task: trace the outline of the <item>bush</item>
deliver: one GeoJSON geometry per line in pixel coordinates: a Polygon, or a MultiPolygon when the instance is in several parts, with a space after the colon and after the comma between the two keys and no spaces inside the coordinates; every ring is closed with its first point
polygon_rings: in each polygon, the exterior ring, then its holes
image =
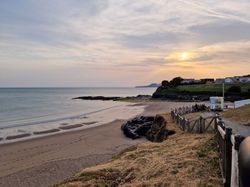
{"type": "Polygon", "coordinates": [[[177,86],[181,85],[181,83],[183,80],[184,79],[180,77],[176,77],[170,81],[170,85],[173,87],[177,87],[177,86]]]}
{"type": "Polygon", "coordinates": [[[242,91],[240,86],[233,86],[229,87],[230,88],[226,91],[228,92],[233,93],[241,93],[242,91]]]}
{"type": "Polygon", "coordinates": [[[165,80],[163,81],[161,82],[163,83],[161,83],[163,87],[169,87],[170,85],[169,81],[165,80]]]}

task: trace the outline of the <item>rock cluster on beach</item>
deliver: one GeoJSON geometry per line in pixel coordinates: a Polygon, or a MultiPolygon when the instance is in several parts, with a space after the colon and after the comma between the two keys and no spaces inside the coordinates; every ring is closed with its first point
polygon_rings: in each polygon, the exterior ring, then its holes
{"type": "Polygon", "coordinates": [[[175,133],[174,131],[168,130],[166,128],[167,121],[160,115],[156,115],[155,117],[149,116],[143,116],[137,117],[128,121],[124,124],[121,127],[122,130],[125,136],[134,139],[141,138],[139,137],[144,136],[149,140],[153,142],[161,142],[165,140],[168,135],[171,135],[175,133]]]}
{"type": "Polygon", "coordinates": [[[74,99],[89,100],[103,100],[101,101],[110,100],[114,101],[120,99],[122,98],[120,97],[111,97],[97,96],[81,96],[83,97],[72,98],[74,99]]]}
{"type": "Polygon", "coordinates": [[[72,99],[88,100],[94,100],[109,101],[116,101],[131,100],[146,100],[151,99],[151,96],[149,95],[139,95],[135,96],[121,97],[114,97],[98,96],[83,96],[74,98],[72,99]]]}

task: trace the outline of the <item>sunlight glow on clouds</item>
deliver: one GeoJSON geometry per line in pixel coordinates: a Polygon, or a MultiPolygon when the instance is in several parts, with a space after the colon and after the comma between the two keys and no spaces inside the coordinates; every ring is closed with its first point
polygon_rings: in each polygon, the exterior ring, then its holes
{"type": "Polygon", "coordinates": [[[0,1],[0,86],[116,86],[139,85],[150,82],[159,82],[163,79],[169,79],[175,76],[202,77],[218,77],[247,74],[250,63],[250,3],[246,0],[235,1],[231,0],[224,0],[220,1],[210,0],[199,1],[195,0],[139,0],[135,1],[129,0],[29,0],[22,1],[14,0],[0,1]]]}

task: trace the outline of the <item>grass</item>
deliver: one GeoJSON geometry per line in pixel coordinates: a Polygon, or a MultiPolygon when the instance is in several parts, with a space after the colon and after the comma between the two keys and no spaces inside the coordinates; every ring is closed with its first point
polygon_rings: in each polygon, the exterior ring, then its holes
{"type": "Polygon", "coordinates": [[[84,184],[85,183],[91,183],[91,181],[96,181],[100,187],[102,186],[104,187],[113,186],[117,186],[120,182],[119,176],[121,175],[120,171],[119,170],[107,169],[103,169],[98,171],[93,171],[85,172],[76,177],[74,177],[71,179],[66,181],[67,184],[63,184],[61,185],[62,187],[71,186],[69,185],[73,183],[77,184],[75,182],[84,184]]]}
{"type": "Polygon", "coordinates": [[[118,154],[112,157],[113,160],[119,159],[123,156],[128,153],[136,150],[137,148],[137,146],[133,145],[135,146],[131,146],[125,149],[118,154]]]}
{"type": "Polygon", "coordinates": [[[222,117],[235,121],[242,123],[250,123],[250,105],[248,105],[235,109],[231,109],[227,111],[222,113],[222,117]]]}
{"type": "Polygon", "coordinates": [[[197,151],[197,154],[199,158],[201,158],[208,157],[210,153],[211,152],[216,151],[216,148],[217,144],[215,140],[215,138],[212,138],[204,144],[199,147],[197,151]]]}
{"type": "MultiPolygon", "coordinates": [[[[217,175],[219,176],[221,173],[219,166],[219,158],[218,160],[219,154],[217,148],[217,143],[216,138],[214,135],[213,137],[203,144],[198,147],[197,151],[197,155],[199,159],[204,161],[210,169],[212,171],[217,175]]],[[[202,185],[200,186],[206,186],[205,183],[201,183],[202,185]]]]}
{"type": "MultiPolygon", "coordinates": [[[[177,87],[178,90],[181,91],[191,91],[189,92],[198,91],[205,91],[218,92],[222,92],[222,84],[198,84],[194,85],[182,85],[177,87]]],[[[242,92],[248,92],[249,89],[250,91],[250,84],[239,83],[235,83],[233,84],[225,84],[225,91],[226,91],[232,86],[240,86],[242,90],[242,92]]]]}
{"type": "Polygon", "coordinates": [[[214,139],[212,134],[191,134],[182,132],[174,123],[171,123],[170,114],[164,116],[168,122],[168,128],[176,131],[175,135],[171,136],[165,141],[161,143],[154,143],[148,142],[130,147],[114,157],[111,161],[105,164],[85,169],[77,175],[62,183],[56,186],[62,187],[95,186],[136,186],[134,187],[148,186],[222,186],[222,180],[219,172],[218,155],[214,139]]]}
{"type": "MultiPolygon", "coordinates": [[[[212,84],[203,84],[185,85],[181,85],[175,88],[167,88],[161,87],[157,89],[156,94],[159,95],[163,96],[169,94],[175,94],[192,95],[222,95],[222,84],[214,84],[210,83],[212,84]]],[[[225,93],[230,95],[234,94],[232,93],[227,92],[230,87],[233,86],[240,86],[242,91],[241,94],[248,95],[249,95],[250,91],[250,84],[246,83],[236,83],[232,84],[225,84],[225,93]]]]}

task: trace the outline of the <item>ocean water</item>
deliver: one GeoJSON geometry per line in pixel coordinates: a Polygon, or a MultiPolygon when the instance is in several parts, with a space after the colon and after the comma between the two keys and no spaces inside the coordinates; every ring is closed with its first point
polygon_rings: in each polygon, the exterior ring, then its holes
{"type": "Polygon", "coordinates": [[[107,122],[109,117],[110,118],[116,119],[120,115],[115,113],[119,110],[127,111],[128,103],[109,101],[92,101],[74,100],[71,98],[82,96],[135,96],[140,94],[151,95],[155,90],[155,88],[0,88],[0,138],[8,135],[11,133],[20,133],[40,128],[48,129],[63,124],[74,124],[84,121],[89,122],[98,120],[98,122],[107,122]],[[108,113],[113,113],[113,116],[109,116],[108,113]]]}

